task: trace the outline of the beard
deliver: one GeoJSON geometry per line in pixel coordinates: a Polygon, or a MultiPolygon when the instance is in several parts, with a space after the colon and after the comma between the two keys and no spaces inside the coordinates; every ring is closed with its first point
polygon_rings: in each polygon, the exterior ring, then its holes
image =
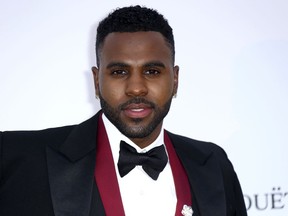
{"type": "Polygon", "coordinates": [[[100,103],[102,108],[103,112],[112,124],[124,135],[129,138],[144,138],[150,135],[163,120],[168,113],[171,105],[172,99],[172,95],[162,107],[160,107],[153,103],[141,97],[137,97],[133,98],[117,107],[113,107],[99,94],[100,103]],[[131,120],[135,123],[131,126],[121,118],[121,113],[125,107],[132,103],[136,104],[140,104],[140,103],[149,105],[153,109],[155,114],[153,118],[149,123],[143,124],[144,119],[140,118],[136,118],[131,120]]]}

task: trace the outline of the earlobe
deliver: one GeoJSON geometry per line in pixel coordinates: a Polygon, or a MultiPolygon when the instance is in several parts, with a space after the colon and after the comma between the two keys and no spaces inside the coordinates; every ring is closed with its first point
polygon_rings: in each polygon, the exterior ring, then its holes
{"type": "Polygon", "coordinates": [[[95,94],[96,99],[98,99],[99,93],[99,70],[98,68],[94,66],[94,67],[91,68],[93,75],[94,82],[95,94]]]}

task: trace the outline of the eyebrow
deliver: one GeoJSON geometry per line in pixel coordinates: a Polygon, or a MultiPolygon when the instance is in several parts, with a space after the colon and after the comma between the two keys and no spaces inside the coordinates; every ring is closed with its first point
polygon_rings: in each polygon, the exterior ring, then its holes
{"type": "MultiPolygon", "coordinates": [[[[152,62],[148,62],[143,65],[143,67],[158,67],[165,68],[165,64],[159,61],[150,61],[152,62]]],[[[109,69],[113,67],[129,67],[130,65],[126,63],[120,62],[112,62],[108,64],[106,68],[109,69]]]]}
{"type": "Polygon", "coordinates": [[[106,68],[109,69],[113,67],[129,67],[129,64],[124,63],[120,62],[112,62],[108,64],[106,68]]]}
{"type": "Polygon", "coordinates": [[[159,61],[154,61],[146,63],[142,66],[147,67],[158,67],[165,68],[165,64],[159,61]]]}

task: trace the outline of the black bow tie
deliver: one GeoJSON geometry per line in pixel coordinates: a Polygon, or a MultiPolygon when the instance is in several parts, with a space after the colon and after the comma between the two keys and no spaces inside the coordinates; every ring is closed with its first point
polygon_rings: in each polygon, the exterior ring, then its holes
{"type": "Polygon", "coordinates": [[[160,173],[164,169],[166,165],[168,160],[165,149],[163,145],[156,147],[145,153],[137,153],[136,149],[126,143],[127,142],[122,141],[120,143],[120,151],[118,165],[118,169],[121,177],[125,176],[127,174],[133,169],[134,169],[136,165],[141,165],[143,169],[153,180],[157,180],[158,177],[160,173]]]}

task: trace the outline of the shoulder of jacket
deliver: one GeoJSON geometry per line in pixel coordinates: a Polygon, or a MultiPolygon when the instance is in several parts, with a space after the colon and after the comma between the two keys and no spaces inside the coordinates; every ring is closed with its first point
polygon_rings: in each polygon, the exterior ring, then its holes
{"type": "Polygon", "coordinates": [[[171,139],[175,141],[181,142],[181,144],[186,145],[192,145],[197,148],[208,149],[218,151],[224,151],[223,148],[216,144],[212,142],[207,141],[203,141],[195,139],[185,136],[172,133],[168,131],[166,131],[171,139]]]}

